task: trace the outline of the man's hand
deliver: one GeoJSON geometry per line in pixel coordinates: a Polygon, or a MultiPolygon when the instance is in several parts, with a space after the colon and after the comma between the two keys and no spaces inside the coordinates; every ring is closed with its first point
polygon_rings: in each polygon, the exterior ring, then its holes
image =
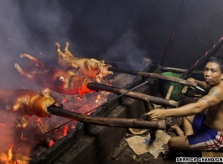
{"type": "Polygon", "coordinates": [[[165,109],[155,109],[151,111],[146,114],[147,118],[150,120],[157,120],[164,119],[166,117],[165,114],[165,109]]]}

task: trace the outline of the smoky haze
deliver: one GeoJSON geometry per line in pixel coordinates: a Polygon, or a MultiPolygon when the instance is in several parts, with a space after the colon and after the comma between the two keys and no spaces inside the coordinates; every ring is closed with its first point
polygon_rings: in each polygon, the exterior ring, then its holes
{"type": "MultiPolygon", "coordinates": [[[[1,79],[1,85],[9,87],[12,86],[18,86],[18,78],[15,84],[13,79],[16,75],[13,64],[22,60],[18,57],[22,53],[27,53],[42,59],[53,59],[55,55],[55,42],[59,42],[63,48],[65,41],[70,41],[70,49],[77,57],[83,57],[101,59],[117,62],[121,60],[129,63],[136,62],[141,62],[143,57],[151,57],[149,47],[146,40],[142,43],[142,38],[144,38],[142,32],[146,32],[142,26],[144,22],[148,27],[148,19],[154,19],[154,16],[149,13],[153,6],[146,1],[134,2],[136,1],[104,1],[100,0],[92,1],[88,0],[82,1],[64,1],[60,0],[40,1],[15,1],[10,0],[6,1],[0,1],[0,11],[1,15],[0,19],[1,33],[1,48],[0,52],[1,56],[1,74],[5,74],[4,79],[1,79]]],[[[148,29],[147,33],[153,33],[148,29]]]]}

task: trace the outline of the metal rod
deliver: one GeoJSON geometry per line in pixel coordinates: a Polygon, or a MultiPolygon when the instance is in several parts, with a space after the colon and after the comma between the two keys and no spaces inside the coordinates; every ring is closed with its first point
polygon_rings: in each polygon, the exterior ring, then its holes
{"type": "Polygon", "coordinates": [[[50,114],[59,116],[71,119],[76,120],[80,122],[88,123],[93,124],[105,126],[116,127],[134,128],[145,129],[159,129],[164,130],[166,126],[165,121],[166,120],[150,121],[145,121],[137,119],[116,118],[104,117],[90,116],[80,113],[72,112],[68,110],[64,109],[63,109],[60,107],[53,106],[49,106],[47,109],[50,114]]]}

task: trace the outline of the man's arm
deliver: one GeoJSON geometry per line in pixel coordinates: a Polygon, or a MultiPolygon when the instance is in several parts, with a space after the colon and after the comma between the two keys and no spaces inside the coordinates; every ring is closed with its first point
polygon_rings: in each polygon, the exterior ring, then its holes
{"type": "Polygon", "coordinates": [[[189,78],[186,80],[191,81],[197,83],[197,85],[201,87],[206,90],[209,90],[210,88],[210,86],[205,83],[207,82],[203,81],[197,80],[193,78],[189,78]]]}
{"type": "Polygon", "coordinates": [[[192,115],[199,113],[208,108],[217,104],[223,100],[223,98],[222,89],[219,87],[213,87],[206,96],[203,97],[197,101],[197,102],[185,105],[177,108],[167,109],[156,109],[151,111],[147,113],[148,118],[152,120],[157,119],[164,119],[165,117],[169,117],[173,116],[176,117],[180,117],[192,115]]]}

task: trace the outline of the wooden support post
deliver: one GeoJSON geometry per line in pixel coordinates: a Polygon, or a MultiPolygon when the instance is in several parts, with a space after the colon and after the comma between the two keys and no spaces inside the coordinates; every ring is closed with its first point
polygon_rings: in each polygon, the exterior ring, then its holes
{"type": "Polygon", "coordinates": [[[174,86],[172,85],[171,84],[166,95],[165,99],[170,99],[170,97],[172,93],[174,86]]]}
{"type": "MultiPolygon", "coordinates": [[[[150,136],[151,141],[154,141],[156,138],[156,130],[150,129],[149,128],[150,136]]],[[[144,101],[144,105],[145,105],[146,112],[148,112],[152,110],[152,107],[149,101],[144,101]]]]}

